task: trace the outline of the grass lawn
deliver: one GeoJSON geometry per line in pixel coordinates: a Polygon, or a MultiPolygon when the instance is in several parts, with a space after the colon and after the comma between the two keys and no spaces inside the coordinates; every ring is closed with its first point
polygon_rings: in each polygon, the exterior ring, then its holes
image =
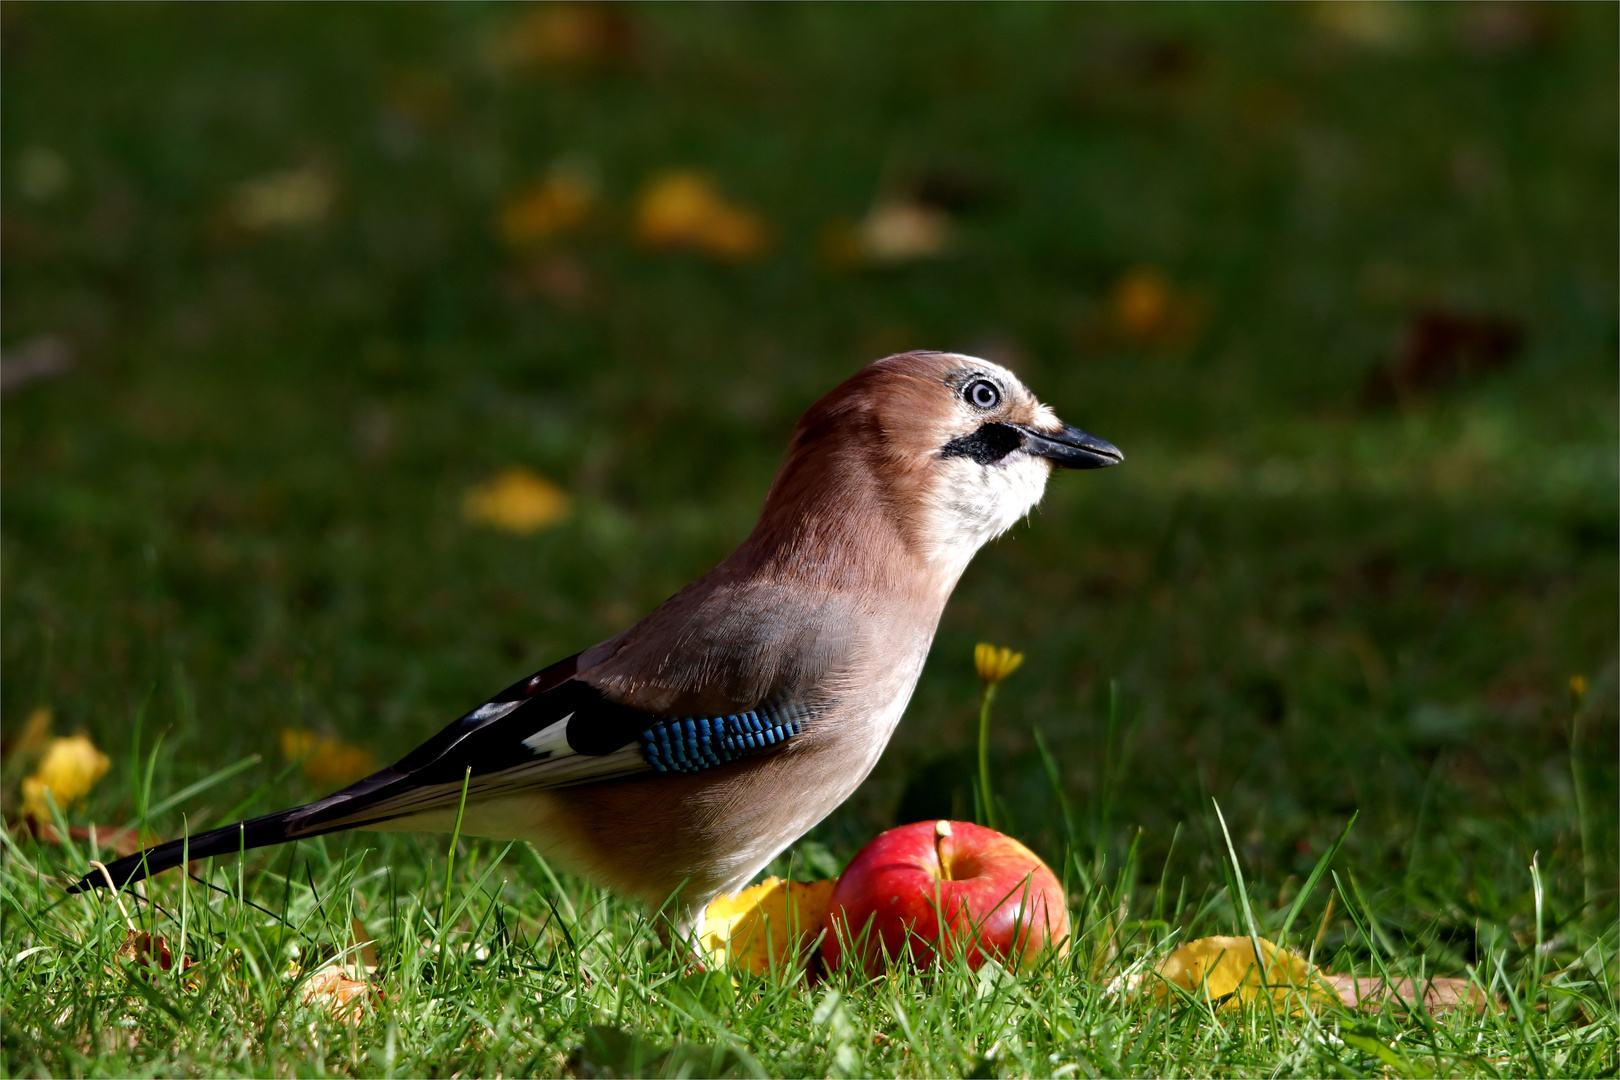
{"type": "Polygon", "coordinates": [[[543,9],[480,5],[24,5],[0,6],[0,297],[5,355],[0,554],[4,841],[0,875],[0,1066],[6,1075],[626,1075],[1614,1075],[1620,1070],[1617,941],[1620,432],[1615,6],[745,6],[543,9]],[[975,560],[952,600],[908,715],[872,778],[775,868],[802,879],[830,876],[875,832],[899,822],[973,814],[978,640],[1028,654],[997,698],[992,748],[1002,821],[1068,881],[1077,946],[1037,971],[827,980],[692,975],[660,945],[646,915],[546,866],[523,845],[358,834],[204,863],[123,898],[130,917],[198,965],[164,972],[114,957],[128,930],[117,906],[61,889],[96,854],[83,828],[56,844],[21,821],[31,716],[94,739],[112,768],[64,822],[172,835],[302,801],[338,786],[285,754],[301,731],[385,764],[515,678],[616,632],[721,558],[748,531],[797,414],[863,362],[917,346],[975,352],[1008,363],[1063,416],[1122,447],[1124,467],[1054,479],[1041,511],[975,560]],[[1182,940],[1247,931],[1237,869],[1261,935],[1278,937],[1307,877],[1355,813],[1354,828],[1287,933],[1328,972],[1473,978],[1500,1009],[1282,1012],[1146,999],[1119,987],[1182,940]],[[703,251],[648,246],[643,194],[671,169],[699,169],[728,203],[732,232],[703,251]],[[467,490],[517,466],[550,479],[570,500],[565,519],[526,536],[467,520],[467,490]],[[299,977],[352,947],[357,923],[372,938],[380,997],[356,1025],[304,1002],[299,977]],[[897,242],[872,207],[914,211],[897,242]]]}

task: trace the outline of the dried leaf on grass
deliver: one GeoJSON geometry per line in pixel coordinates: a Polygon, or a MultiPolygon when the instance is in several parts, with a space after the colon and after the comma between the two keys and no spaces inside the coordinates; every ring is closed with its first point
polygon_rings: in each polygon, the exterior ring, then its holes
{"type": "Polygon", "coordinates": [[[640,50],[641,35],[638,26],[620,6],[573,3],[551,3],[532,8],[509,24],[496,42],[497,59],[509,65],[544,69],[581,70],[620,64],[634,60],[640,50]]]}
{"type": "Polygon", "coordinates": [[[21,731],[14,736],[8,731],[0,743],[7,758],[37,755],[46,748],[50,739],[53,715],[50,706],[40,705],[31,712],[21,731]]]}
{"type": "Polygon", "coordinates": [[[645,188],[636,206],[635,231],[638,240],[648,247],[664,249],[689,249],[727,261],[742,261],[762,256],[769,248],[769,231],[766,221],[757,211],[727,199],[707,176],[690,170],[672,170],[656,176],[645,188]]]}
{"type": "Polygon", "coordinates": [[[110,759],[98,749],[88,737],[83,734],[50,740],[37,770],[23,781],[23,808],[26,815],[38,821],[49,821],[52,816],[46,796],[47,789],[59,809],[65,810],[69,805],[86,795],[110,767],[110,759]]]}
{"type": "Polygon", "coordinates": [[[317,970],[302,986],[302,1000],[307,1004],[325,1007],[334,1017],[352,1024],[359,1023],[368,1004],[382,999],[382,993],[368,981],[353,979],[340,966],[330,965],[317,970]]]}
{"type": "Polygon", "coordinates": [[[241,226],[251,231],[262,231],[307,225],[318,222],[326,216],[335,200],[336,186],[327,173],[313,165],[269,174],[240,184],[234,191],[231,202],[232,215],[241,226]]]}
{"type": "Polygon", "coordinates": [[[824,231],[820,245],[822,260],[832,267],[856,267],[864,265],[894,265],[939,257],[949,250],[953,234],[953,219],[943,208],[907,198],[889,198],[878,201],[861,221],[833,223],[824,231]]]}
{"type": "Polygon", "coordinates": [[[1266,994],[1278,1005],[1296,1014],[1304,1012],[1306,1004],[1338,1004],[1340,1000],[1335,988],[1325,980],[1321,973],[1300,957],[1264,939],[1259,940],[1265,973],[1255,961],[1253,942],[1247,937],[1214,936],[1196,940],[1177,948],[1158,965],[1154,996],[1162,1002],[1174,996],[1170,983],[1229,1008],[1257,1001],[1266,994]]]}
{"type": "Polygon", "coordinates": [[[1440,977],[1420,983],[1413,979],[1399,979],[1390,984],[1385,979],[1347,975],[1330,975],[1325,977],[1347,1006],[1375,1012],[1388,1005],[1398,1009],[1408,1009],[1421,1000],[1425,1009],[1431,1013],[1466,1008],[1478,1013],[1487,1012],[1493,1002],[1469,979],[1440,977]]]}
{"type": "Polygon", "coordinates": [[[552,482],[526,468],[514,466],[471,488],[463,500],[463,516],[469,521],[520,534],[533,533],[563,520],[569,512],[569,497],[552,482]]]}
{"type": "Polygon", "coordinates": [[[1209,303],[1202,295],[1176,285],[1164,271],[1154,267],[1142,267],[1128,271],[1116,282],[1110,298],[1110,317],[1114,333],[1133,346],[1169,350],[1186,348],[1196,340],[1208,315],[1209,303]]]}
{"type": "MultiPolygon", "coordinates": [[[[154,963],[163,971],[171,970],[175,962],[167,940],[161,936],[142,931],[129,931],[114,955],[120,961],[144,967],[151,967],[154,963]]],[[[181,972],[195,965],[191,957],[182,955],[179,960],[181,972]]]]}
{"type": "Polygon", "coordinates": [[[1468,979],[1435,977],[1420,985],[1413,979],[1397,979],[1391,986],[1384,979],[1325,974],[1294,954],[1260,938],[1267,973],[1263,981],[1249,937],[1213,936],[1190,942],[1175,950],[1158,965],[1153,993],[1160,1002],[1172,997],[1171,983],[1229,1008],[1256,1001],[1267,991],[1275,1002],[1298,1016],[1308,1003],[1318,1006],[1340,1004],[1373,1012],[1388,1006],[1411,1008],[1420,998],[1429,1013],[1464,1007],[1483,1013],[1491,1003],[1468,979]]]}
{"type": "Polygon", "coordinates": [[[707,957],[717,965],[738,968],[756,974],[798,967],[819,932],[828,909],[835,881],[826,880],[800,884],[772,877],[735,895],[723,894],[709,904],[699,927],[699,943],[707,957]]]}
{"type": "Polygon", "coordinates": [[[283,756],[290,760],[302,760],[303,771],[311,779],[324,784],[338,784],[351,782],[374,772],[374,760],[368,751],[331,736],[324,736],[302,728],[285,728],[277,734],[283,756]]]}
{"type": "MultiPolygon", "coordinates": [[[[93,840],[97,848],[105,851],[109,850],[121,857],[131,855],[158,841],[156,834],[147,833],[144,837],[133,827],[122,828],[91,825],[87,826],[71,825],[68,830],[67,838],[76,842],[89,842],[93,840]]],[[[62,844],[64,839],[53,822],[32,818],[25,823],[37,840],[43,843],[62,844]]]]}
{"type": "Polygon", "coordinates": [[[1436,309],[1426,309],[1414,313],[1407,324],[1401,346],[1391,361],[1372,370],[1362,391],[1365,403],[1376,406],[1410,401],[1457,386],[1512,365],[1523,352],[1525,333],[1523,327],[1512,320],[1436,309]]]}
{"type": "Polygon", "coordinates": [[[544,177],[513,195],[502,208],[499,221],[502,238],[512,247],[530,247],[542,245],[580,226],[588,219],[596,203],[597,187],[589,170],[573,163],[563,163],[553,167],[544,177]]]}

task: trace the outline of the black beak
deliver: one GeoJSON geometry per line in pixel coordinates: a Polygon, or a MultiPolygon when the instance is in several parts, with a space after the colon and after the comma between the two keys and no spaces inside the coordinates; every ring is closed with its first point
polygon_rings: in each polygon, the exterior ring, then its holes
{"type": "Polygon", "coordinates": [[[1117,465],[1123,461],[1123,453],[1112,444],[1066,423],[1058,432],[1040,432],[1028,427],[1016,426],[1022,437],[1021,449],[1029,454],[1046,458],[1059,467],[1075,469],[1095,469],[1117,465]]]}

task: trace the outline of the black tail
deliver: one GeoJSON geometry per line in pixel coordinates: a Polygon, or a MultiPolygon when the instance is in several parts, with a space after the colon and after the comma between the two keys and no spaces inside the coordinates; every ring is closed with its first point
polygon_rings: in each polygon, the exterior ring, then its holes
{"type": "Polygon", "coordinates": [[[110,876],[112,886],[117,889],[188,861],[274,845],[343,828],[337,825],[332,830],[310,829],[307,824],[294,835],[288,830],[292,821],[307,814],[309,807],[301,807],[232,824],[186,838],[170,841],[109,863],[105,875],[97,868],[69,887],[70,894],[108,886],[110,876]]]}

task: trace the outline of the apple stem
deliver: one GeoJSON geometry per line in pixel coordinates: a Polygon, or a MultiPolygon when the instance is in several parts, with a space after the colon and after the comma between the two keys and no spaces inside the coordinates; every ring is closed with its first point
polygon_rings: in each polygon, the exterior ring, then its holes
{"type": "Polygon", "coordinates": [[[936,821],[935,829],[935,840],[936,856],[940,866],[941,877],[945,880],[951,880],[949,868],[943,852],[943,841],[952,835],[952,828],[950,822],[944,819],[936,821]]]}

